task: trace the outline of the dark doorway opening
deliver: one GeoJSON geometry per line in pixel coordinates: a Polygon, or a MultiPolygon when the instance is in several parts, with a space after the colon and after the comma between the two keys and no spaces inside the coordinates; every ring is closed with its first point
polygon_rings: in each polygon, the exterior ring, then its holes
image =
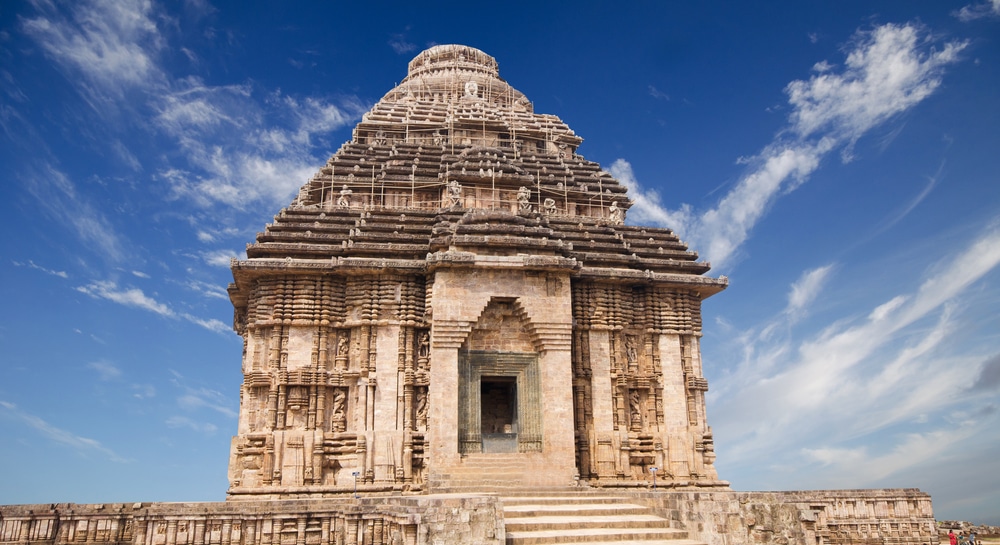
{"type": "Polygon", "coordinates": [[[516,377],[496,377],[482,376],[480,385],[481,389],[480,394],[482,451],[489,453],[502,453],[517,452],[517,386],[516,377]]]}

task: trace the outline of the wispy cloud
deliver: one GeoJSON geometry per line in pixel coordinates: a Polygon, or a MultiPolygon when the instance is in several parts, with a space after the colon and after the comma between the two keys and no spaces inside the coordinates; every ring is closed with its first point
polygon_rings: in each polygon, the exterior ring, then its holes
{"type": "Polygon", "coordinates": [[[154,386],[147,384],[133,384],[129,386],[133,390],[132,396],[137,399],[148,399],[156,396],[156,390],[154,386]]]}
{"type": "Polygon", "coordinates": [[[806,307],[815,299],[832,269],[833,265],[827,265],[822,267],[810,270],[803,273],[799,279],[791,287],[788,297],[788,305],[786,311],[790,313],[797,313],[802,311],[806,307]]]}
{"type": "Polygon", "coordinates": [[[313,155],[314,148],[323,144],[322,135],[345,126],[361,115],[366,108],[359,102],[348,98],[338,106],[320,98],[299,99],[276,92],[259,97],[250,86],[207,86],[194,77],[177,84],[178,89],[162,98],[157,122],[161,130],[175,140],[184,152],[185,162],[160,171],[160,178],[169,183],[176,195],[189,197],[205,207],[219,202],[240,209],[260,200],[270,205],[286,204],[291,195],[313,175],[317,159],[313,155]]]}
{"type": "Polygon", "coordinates": [[[239,257],[235,251],[222,249],[220,250],[215,250],[202,252],[201,255],[205,262],[210,265],[218,267],[229,268],[231,259],[239,257]]]}
{"type": "Polygon", "coordinates": [[[36,264],[31,260],[30,260],[25,263],[24,262],[12,261],[13,264],[18,267],[27,267],[33,269],[38,270],[45,273],[65,279],[69,277],[68,273],[64,271],[59,271],[46,268],[36,264]]]}
{"type": "Polygon", "coordinates": [[[212,423],[204,422],[197,422],[187,417],[181,416],[172,416],[167,419],[165,423],[169,428],[188,428],[194,431],[209,435],[213,434],[217,431],[218,427],[212,423]]]}
{"type": "Polygon", "coordinates": [[[980,370],[979,375],[970,389],[976,391],[990,391],[1000,389],[1000,354],[996,354],[984,362],[980,370]]]}
{"type": "Polygon", "coordinates": [[[147,310],[163,316],[174,317],[175,313],[165,304],[158,302],[144,293],[140,288],[121,288],[113,281],[98,281],[87,285],[76,287],[77,291],[84,293],[93,297],[106,299],[123,305],[147,310]]]}
{"type": "Polygon", "coordinates": [[[71,5],[68,10],[49,2],[34,2],[39,14],[22,20],[23,30],[35,39],[47,56],[75,76],[83,76],[84,80],[81,85],[90,98],[102,101],[120,99],[128,89],[162,83],[163,74],[156,64],[155,55],[165,44],[154,20],[153,3],[148,0],[122,2],[106,0],[85,0],[71,5]]]}
{"type": "Polygon", "coordinates": [[[119,463],[126,463],[131,460],[124,458],[94,439],[79,435],[52,425],[40,417],[24,412],[14,404],[6,401],[0,401],[0,414],[7,417],[18,421],[53,441],[69,447],[84,455],[92,453],[97,453],[107,457],[111,461],[119,463]]]}
{"type": "Polygon", "coordinates": [[[669,101],[671,96],[661,91],[653,85],[649,85],[648,90],[649,94],[654,98],[662,100],[669,101]]]}
{"type": "Polygon", "coordinates": [[[114,380],[120,378],[122,374],[121,370],[111,362],[104,360],[100,360],[94,362],[88,363],[86,367],[97,372],[101,380],[106,381],[114,380]]]}
{"type": "Polygon", "coordinates": [[[170,318],[180,318],[216,333],[227,333],[231,328],[217,319],[203,319],[186,312],[177,312],[168,305],[158,301],[138,288],[130,287],[120,287],[115,281],[96,281],[87,285],[77,287],[76,290],[95,298],[104,299],[126,306],[146,310],[170,318]]]}
{"type": "Polygon", "coordinates": [[[391,36],[388,42],[389,46],[398,54],[406,54],[415,51],[417,47],[416,45],[408,41],[405,33],[398,33],[391,36]]]}
{"type": "MultiPolygon", "coordinates": [[[[947,438],[958,439],[980,429],[985,417],[969,416],[960,431],[952,424],[886,438],[897,458],[892,462],[887,452],[870,452],[850,444],[852,440],[896,426],[923,422],[922,426],[931,426],[926,416],[953,407],[964,407],[970,400],[960,392],[992,392],[1000,382],[996,358],[985,360],[954,350],[954,332],[962,329],[963,299],[969,288],[1000,265],[1000,227],[990,226],[962,250],[939,261],[914,291],[897,293],[859,317],[835,323],[804,341],[750,333],[740,336],[745,357],[741,365],[717,381],[710,395],[717,435],[731,443],[728,454],[761,464],[780,458],[789,464],[828,463],[864,458],[867,469],[856,474],[869,482],[926,461],[926,455],[898,455],[917,445],[927,446],[947,438]],[[793,442],[806,446],[795,452],[789,450],[793,442]]],[[[805,272],[791,288],[788,309],[801,308],[803,303],[817,298],[819,286],[828,279],[828,267],[805,272]]],[[[784,311],[763,330],[787,328],[794,318],[784,311]]]]}
{"type": "Polygon", "coordinates": [[[124,245],[113,224],[86,198],[78,192],[74,183],[66,174],[50,165],[41,165],[36,169],[22,172],[26,187],[49,217],[73,230],[77,237],[99,254],[116,262],[122,260],[125,254],[124,245]]]}
{"type": "Polygon", "coordinates": [[[170,381],[182,391],[177,400],[178,406],[188,412],[193,412],[203,409],[209,409],[227,417],[236,418],[239,414],[233,407],[233,401],[220,392],[209,388],[188,386],[184,377],[179,373],[172,371],[174,378],[170,381]]]}
{"type": "Polygon", "coordinates": [[[188,321],[213,332],[223,334],[232,332],[232,327],[217,319],[203,319],[187,313],[182,313],[181,317],[188,321]]]}
{"type": "Polygon", "coordinates": [[[225,204],[241,210],[259,201],[269,206],[284,204],[315,171],[317,149],[328,153],[329,144],[321,137],[358,119],[366,108],[356,99],[347,96],[336,103],[321,97],[293,97],[277,91],[261,91],[249,82],[225,85],[208,85],[195,75],[176,77],[161,66],[160,53],[167,48],[167,40],[159,25],[170,21],[149,1],[115,2],[108,0],[88,0],[63,10],[48,2],[37,2],[35,15],[22,21],[22,28],[71,81],[87,104],[100,114],[106,132],[116,135],[117,125],[156,131],[173,139],[180,153],[164,154],[152,165],[144,165],[118,136],[108,136],[117,142],[117,155],[134,170],[144,169],[158,173],[158,179],[168,182],[175,195],[189,198],[203,206],[225,204]],[[152,125],[145,121],[147,114],[156,120],[152,125]]]}
{"type": "Polygon", "coordinates": [[[951,14],[963,22],[968,22],[980,19],[992,17],[1000,17],[1000,0],[988,0],[990,1],[966,5],[951,14]]]}
{"type": "MultiPolygon", "coordinates": [[[[213,298],[227,300],[230,298],[225,287],[220,285],[196,280],[193,280],[187,283],[187,287],[208,297],[213,298]]],[[[226,264],[228,267],[228,260],[226,264]]]]}
{"type": "Polygon", "coordinates": [[[791,109],[786,128],[757,155],[743,160],[750,168],[734,187],[714,208],[695,214],[687,204],[674,211],[665,208],[655,192],[644,190],[636,180],[627,161],[620,159],[610,169],[629,189],[635,201],[629,215],[636,221],[651,221],[671,228],[692,239],[717,266],[726,264],[737,253],[755,225],[767,212],[780,195],[793,190],[808,179],[830,152],[840,149],[843,160],[850,160],[854,143],[872,129],[918,104],[940,86],[944,68],[957,60],[966,43],[954,41],[938,45],[926,30],[916,24],[887,24],[866,32],[859,32],[851,42],[844,66],[840,69],[825,61],[816,64],[810,79],[792,81],[785,89],[791,109]]]}

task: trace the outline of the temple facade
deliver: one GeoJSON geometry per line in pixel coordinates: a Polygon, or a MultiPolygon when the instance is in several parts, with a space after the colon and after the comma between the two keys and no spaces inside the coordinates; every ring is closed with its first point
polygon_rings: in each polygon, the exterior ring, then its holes
{"type": "Polygon", "coordinates": [[[410,62],[407,77],[364,115],[353,134],[247,248],[247,259],[232,262],[235,328],[244,340],[240,420],[229,463],[230,498],[318,496],[354,491],[470,491],[492,481],[495,487],[645,486],[655,476],[661,486],[726,488],[715,471],[712,434],[706,419],[700,348],[702,300],[726,288],[726,279],[706,276],[710,268],[669,229],[625,225],[624,218],[631,204],[625,187],[599,166],[576,153],[582,139],[555,115],[534,113],[530,100],[500,78],[496,60],[471,46],[444,45],[425,50],[410,62]]]}

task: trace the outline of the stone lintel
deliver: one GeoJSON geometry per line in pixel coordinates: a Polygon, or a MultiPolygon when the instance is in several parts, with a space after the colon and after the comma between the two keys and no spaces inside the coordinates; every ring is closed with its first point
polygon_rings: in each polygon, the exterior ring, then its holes
{"type": "Polygon", "coordinates": [[[584,266],[575,274],[574,278],[593,280],[612,280],[632,284],[659,284],[691,289],[700,293],[703,299],[723,291],[728,285],[728,278],[724,276],[717,278],[684,274],[655,272],[648,270],[641,271],[632,269],[588,267],[584,266]]]}
{"type": "Polygon", "coordinates": [[[285,274],[291,273],[341,272],[345,274],[362,274],[374,271],[389,271],[420,272],[424,267],[424,260],[381,258],[338,257],[331,259],[301,259],[289,258],[281,259],[259,258],[237,261],[233,263],[232,267],[234,275],[244,272],[256,272],[269,273],[276,272],[285,274]]]}
{"type": "Polygon", "coordinates": [[[428,273],[443,268],[480,268],[492,270],[501,269],[516,269],[546,271],[575,271],[579,265],[576,259],[554,256],[524,255],[486,255],[470,252],[448,250],[448,251],[429,253],[426,260],[428,273]]]}

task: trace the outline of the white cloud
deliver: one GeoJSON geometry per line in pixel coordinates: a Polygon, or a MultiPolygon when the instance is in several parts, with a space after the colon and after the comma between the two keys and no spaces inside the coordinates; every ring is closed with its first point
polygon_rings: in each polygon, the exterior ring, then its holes
{"type": "Polygon", "coordinates": [[[219,320],[215,319],[202,319],[185,312],[177,313],[166,304],[162,303],[147,295],[140,288],[122,288],[112,281],[97,281],[85,286],[76,287],[76,290],[96,298],[103,298],[127,306],[147,310],[168,318],[180,318],[213,332],[220,333],[227,333],[231,328],[219,320]]]}
{"type": "Polygon", "coordinates": [[[838,465],[853,466],[861,462],[866,458],[867,454],[865,447],[859,447],[854,449],[836,448],[828,448],[806,449],[802,450],[804,455],[819,462],[823,465],[838,465]]]}
{"type": "Polygon", "coordinates": [[[232,332],[232,327],[217,319],[212,318],[207,320],[185,313],[181,315],[185,319],[210,331],[218,333],[227,333],[232,332]]]}
{"type": "MultiPolygon", "coordinates": [[[[211,298],[215,298],[219,299],[228,300],[229,298],[228,292],[225,286],[196,280],[190,280],[187,285],[189,288],[211,298]]],[[[226,264],[228,267],[228,257],[226,264]]]]}
{"type": "Polygon", "coordinates": [[[397,54],[402,54],[409,53],[415,50],[417,46],[406,39],[405,33],[392,34],[388,44],[397,54]]]}
{"type": "Polygon", "coordinates": [[[45,273],[65,279],[66,279],[70,276],[64,271],[58,271],[50,269],[40,266],[36,264],[31,260],[26,263],[16,261],[12,261],[13,264],[18,267],[27,267],[44,272],[45,273]]]}
{"type": "Polygon", "coordinates": [[[207,264],[218,267],[230,268],[230,259],[239,257],[235,251],[222,249],[222,250],[205,251],[200,254],[207,264]]]}
{"type": "Polygon", "coordinates": [[[99,453],[105,456],[113,462],[124,463],[129,461],[103,445],[97,440],[79,435],[52,425],[43,419],[20,410],[15,404],[0,400],[0,415],[4,415],[19,421],[51,440],[70,447],[82,454],[87,454],[93,452],[99,453]]]}
{"type": "Polygon", "coordinates": [[[659,224],[670,228],[679,233],[686,232],[692,220],[690,205],[685,204],[679,210],[671,211],[663,207],[658,193],[654,190],[645,190],[640,187],[636,179],[630,163],[623,159],[616,159],[608,169],[611,174],[628,189],[633,205],[628,212],[630,220],[634,222],[659,224]]]}
{"type": "Polygon", "coordinates": [[[786,311],[792,313],[799,312],[812,302],[817,296],[833,267],[831,264],[804,272],[796,282],[792,286],[788,296],[788,304],[786,311]]]}
{"type": "Polygon", "coordinates": [[[93,249],[97,253],[114,261],[121,261],[124,256],[123,244],[110,221],[85,198],[77,192],[75,184],[62,172],[49,165],[43,165],[39,170],[26,173],[27,188],[50,217],[72,229],[78,238],[93,249]]]}
{"type": "Polygon", "coordinates": [[[649,94],[654,98],[662,100],[669,101],[670,99],[669,95],[661,91],[654,86],[649,84],[648,89],[649,94]]]}
{"type": "Polygon", "coordinates": [[[870,321],[875,322],[880,321],[897,309],[909,299],[909,296],[903,295],[899,295],[878,306],[870,313],[868,317],[870,321]]]}
{"type": "Polygon", "coordinates": [[[657,193],[640,188],[627,161],[618,159],[609,170],[628,187],[635,203],[629,211],[631,220],[652,222],[671,228],[690,238],[717,267],[731,260],[749,236],[751,231],[781,194],[791,191],[808,179],[828,153],[840,147],[847,158],[853,143],[874,127],[909,109],[927,97],[940,85],[944,67],[956,61],[966,42],[949,42],[937,49],[928,33],[916,24],[899,25],[887,24],[868,32],[859,32],[855,37],[844,66],[839,72],[827,60],[815,64],[816,73],[807,80],[792,81],[786,88],[791,111],[787,128],[756,156],[745,160],[750,169],[716,207],[695,215],[687,204],[675,211],[664,208],[657,193]]]}
{"type": "Polygon", "coordinates": [[[925,98],[940,85],[943,66],[957,61],[958,54],[967,44],[963,42],[948,42],[940,50],[926,49],[929,39],[921,28],[913,24],[901,25],[887,24],[855,37],[855,47],[849,52],[843,73],[824,72],[813,76],[807,81],[794,81],[785,88],[793,110],[790,117],[791,127],[800,137],[809,137],[820,130],[841,140],[855,139],[890,117],[908,109],[925,98]]]}
{"type": "Polygon", "coordinates": [[[212,434],[216,432],[218,428],[214,424],[205,422],[203,423],[196,422],[189,418],[181,416],[172,416],[166,420],[165,424],[171,428],[179,428],[184,427],[192,429],[194,431],[208,434],[212,434]]]}
{"type": "Polygon", "coordinates": [[[707,210],[698,218],[691,234],[698,248],[705,248],[706,259],[720,265],[732,256],[747,238],[751,229],[765,213],[784,186],[800,183],[817,168],[823,155],[833,147],[833,140],[824,139],[815,145],[781,146],[771,146],[753,161],[757,164],[755,170],[741,179],[735,188],[722,199],[715,209],[707,210]]]}
{"type": "Polygon", "coordinates": [[[155,397],[156,393],[156,390],[154,386],[147,384],[133,384],[129,386],[133,392],[132,396],[140,400],[155,397]]]}
{"type": "Polygon", "coordinates": [[[101,360],[93,362],[87,364],[87,368],[91,369],[97,372],[101,380],[106,381],[113,380],[119,378],[122,374],[121,370],[111,363],[105,360],[101,360]]]}
{"type": "Polygon", "coordinates": [[[183,388],[184,392],[177,400],[178,405],[183,409],[187,411],[196,411],[203,408],[209,409],[228,417],[234,418],[238,416],[238,412],[232,408],[232,402],[221,393],[217,391],[205,388],[191,388],[180,384],[179,382],[175,381],[179,386],[183,388]]]}
{"type": "MultiPolygon", "coordinates": [[[[955,351],[955,332],[964,329],[961,313],[969,288],[1000,265],[1000,228],[992,225],[961,251],[941,259],[915,291],[897,294],[858,318],[835,323],[803,342],[749,332],[740,337],[745,356],[739,367],[715,382],[710,401],[716,436],[725,439],[729,456],[760,464],[779,456],[790,459],[799,456],[798,464],[817,461],[829,465],[839,457],[848,460],[864,455],[868,461],[855,467],[870,466],[857,472],[859,482],[868,482],[925,462],[926,455],[904,452],[919,445],[929,448],[935,437],[964,438],[966,431],[951,436],[947,428],[926,430],[897,437],[881,437],[894,446],[895,463],[889,454],[862,451],[842,444],[895,426],[930,425],[928,415],[965,405],[966,395],[988,370],[981,357],[955,351]]],[[[816,298],[820,292],[807,287],[820,273],[808,272],[797,281],[804,301],[816,298]]],[[[762,330],[782,329],[788,313],[784,312],[762,330]]],[[[979,420],[972,416],[958,419],[970,426],[979,420]]]]}
{"type": "Polygon", "coordinates": [[[976,4],[972,4],[964,6],[958,10],[951,14],[963,22],[970,22],[979,19],[991,17],[996,17],[1000,16],[1000,0],[989,0],[991,1],[976,4]]]}
{"type": "Polygon", "coordinates": [[[160,177],[169,182],[177,195],[189,197],[204,207],[220,202],[240,209],[256,201],[282,205],[315,173],[316,158],[312,154],[313,148],[322,143],[320,136],[347,125],[365,110],[357,101],[347,100],[340,106],[315,98],[299,99],[273,92],[260,100],[249,86],[206,86],[197,78],[188,78],[179,84],[180,89],[163,98],[157,122],[163,132],[175,139],[184,152],[186,165],[176,165],[161,172],[160,177]]]}
{"type": "Polygon", "coordinates": [[[74,74],[80,74],[98,88],[87,86],[93,98],[120,98],[129,87],[144,87],[162,77],[154,58],[155,53],[163,47],[164,43],[153,19],[153,4],[148,0],[115,1],[109,0],[90,0],[76,3],[67,12],[48,2],[36,2],[37,16],[22,20],[23,29],[33,37],[51,59],[74,74]]]}
{"type": "MultiPolygon", "coordinates": [[[[189,197],[202,206],[225,204],[241,210],[260,200],[269,206],[287,204],[296,191],[316,170],[315,148],[327,146],[321,136],[347,125],[367,109],[355,99],[345,97],[338,105],[318,97],[296,98],[276,92],[259,92],[251,83],[211,86],[195,76],[173,77],[160,65],[159,53],[168,46],[156,23],[165,20],[149,0],[114,1],[108,0],[87,0],[66,11],[44,1],[36,4],[37,15],[22,21],[22,28],[64,72],[86,101],[107,125],[102,129],[114,131],[116,123],[126,126],[152,107],[155,124],[137,123],[149,130],[158,130],[175,141],[181,153],[163,154],[171,159],[168,165],[145,169],[159,172],[159,178],[170,183],[175,195],[189,197]]],[[[118,137],[110,135],[105,139],[116,142],[115,151],[132,170],[143,170],[143,165],[118,137]]]]}
{"type": "Polygon", "coordinates": [[[176,314],[166,305],[146,295],[140,288],[119,288],[115,282],[109,281],[97,281],[85,286],[76,287],[76,290],[96,298],[103,298],[120,304],[150,311],[168,317],[172,317],[176,314]]]}

